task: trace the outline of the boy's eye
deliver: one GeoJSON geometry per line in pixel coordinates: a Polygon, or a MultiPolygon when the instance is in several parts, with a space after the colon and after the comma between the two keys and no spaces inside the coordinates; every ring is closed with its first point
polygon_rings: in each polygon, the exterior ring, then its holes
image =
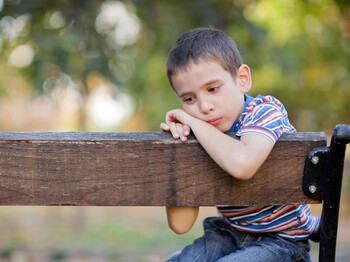
{"type": "Polygon", "coordinates": [[[193,100],[193,98],[191,97],[187,97],[189,98],[185,98],[183,101],[187,103],[191,103],[193,100]]]}
{"type": "Polygon", "coordinates": [[[210,87],[208,88],[208,92],[212,93],[218,90],[219,87],[217,86],[213,86],[215,87],[210,87]]]}

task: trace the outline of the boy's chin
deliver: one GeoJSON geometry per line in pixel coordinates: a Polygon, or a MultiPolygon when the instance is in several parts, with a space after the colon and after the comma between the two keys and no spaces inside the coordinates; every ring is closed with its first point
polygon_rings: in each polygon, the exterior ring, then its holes
{"type": "Polygon", "coordinates": [[[225,133],[230,132],[228,131],[232,128],[233,124],[231,124],[224,127],[219,128],[221,129],[218,128],[221,132],[225,133]]]}
{"type": "Polygon", "coordinates": [[[216,126],[217,129],[224,133],[228,132],[230,128],[229,128],[222,126],[216,126]]]}

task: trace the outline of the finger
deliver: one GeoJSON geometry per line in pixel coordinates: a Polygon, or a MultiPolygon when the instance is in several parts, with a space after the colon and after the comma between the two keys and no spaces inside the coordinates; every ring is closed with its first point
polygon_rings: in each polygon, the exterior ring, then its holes
{"type": "Polygon", "coordinates": [[[183,142],[184,137],[183,132],[183,125],[181,123],[177,123],[176,126],[177,131],[179,135],[179,137],[183,142]]]}
{"type": "Polygon", "coordinates": [[[165,123],[168,125],[173,122],[175,122],[176,124],[177,120],[174,114],[175,114],[175,110],[170,110],[172,111],[168,111],[166,115],[165,123]]]}
{"type": "Polygon", "coordinates": [[[191,129],[188,125],[184,125],[183,127],[184,131],[184,135],[187,136],[190,134],[191,130],[191,129]]]}
{"type": "Polygon", "coordinates": [[[179,138],[179,134],[175,123],[173,122],[171,122],[167,125],[169,125],[171,134],[172,134],[173,138],[177,139],[179,138]]]}
{"type": "Polygon", "coordinates": [[[161,130],[167,132],[171,129],[170,128],[166,123],[161,123],[160,126],[161,130]]]}
{"type": "Polygon", "coordinates": [[[176,124],[176,126],[179,136],[181,140],[181,141],[185,142],[187,139],[187,138],[184,134],[184,125],[180,123],[176,124]]]}

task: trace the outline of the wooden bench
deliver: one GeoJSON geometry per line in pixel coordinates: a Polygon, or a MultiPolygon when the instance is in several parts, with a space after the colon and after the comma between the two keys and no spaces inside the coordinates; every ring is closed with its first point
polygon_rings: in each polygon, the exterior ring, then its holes
{"type": "MultiPolygon", "coordinates": [[[[311,238],[320,242],[319,261],[334,261],[335,255],[339,207],[344,159],[346,146],[350,141],[350,126],[338,125],[335,129],[329,147],[324,133],[307,133],[285,134],[278,141],[268,158],[253,178],[247,181],[237,181],[217,166],[206,153],[194,137],[190,137],[187,143],[172,139],[169,134],[156,132],[114,133],[75,132],[61,133],[20,133],[4,132],[0,133],[0,205],[59,206],[63,205],[84,206],[198,206],[324,203],[319,234],[311,238]]],[[[234,138],[234,134],[228,134],[234,138]]]]}

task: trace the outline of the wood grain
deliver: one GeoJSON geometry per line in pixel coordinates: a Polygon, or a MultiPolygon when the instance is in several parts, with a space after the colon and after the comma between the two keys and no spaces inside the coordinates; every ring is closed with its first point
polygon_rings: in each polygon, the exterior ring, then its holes
{"type": "MultiPolygon", "coordinates": [[[[325,133],[308,133],[286,134],[281,137],[268,158],[253,178],[247,181],[238,181],[222,170],[213,162],[194,137],[190,137],[189,141],[185,143],[172,139],[169,134],[157,132],[111,133],[78,132],[74,133],[16,133],[2,132],[0,136],[0,205],[76,205],[97,206],[101,205],[122,206],[191,206],[240,205],[315,203],[316,201],[307,198],[302,191],[302,178],[305,159],[311,149],[326,145],[325,133]]],[[[235,134],[228,134],[234,138],[235,134]]]]}

